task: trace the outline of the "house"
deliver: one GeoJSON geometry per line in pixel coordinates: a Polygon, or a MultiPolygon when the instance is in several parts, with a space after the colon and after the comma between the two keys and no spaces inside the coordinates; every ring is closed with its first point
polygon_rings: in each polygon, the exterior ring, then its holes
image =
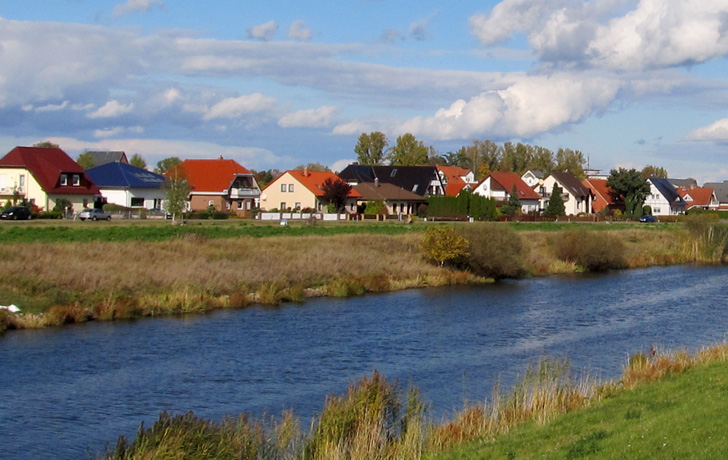
{"type": "Polygon", "coordinates": [[[99,189],[87,175],[82,167],[60,148],[16,147],[0,160],[0,200],[24,200],[45,210],[53,210],[60,200],[64,200],[71,205],[74,210],[78,211],[89,206],[100,207],[103,203],[99,189]]]}
{"type": "Polygon", "coordinates": [[[591,189],[584,185],[572,174],[568,172],[551,172],[539,187],[537,191],[541,197],[540,202],[541,210],[546,209],[555,183],[561,189],[566,215],[570,215],[589,214],[593,213],[593,197],[591,189]]]}
{"type": "Polygon", "coordinates": [[[717,182],[705,183],[703,187],[712,189],[718,202],[718,210],[728,210],[728,181],[724,181],[722,182],[717,182]]]}
{"type": "Polygon", "coordinates": [[[652,215],[661,216],[677,215],[685,212],[685,202],[676,189],[668,179],[652,177],[647,180],[650,185],[650,192],[643,205],[650,206],[652,211],[652,215]]]}
{"type": "Polygon", "coordinates": [[[166,199],[166,192],[164,188],[165,178],[161,175],[150,172],[123,162],[111,162],[86,170],[86,174],[97,185],[107,202],[130,208],[142,208],[150,210],[162,210],[162,202],[166,199]]]}
{"type": "Polygon", "coordinates": [[[588,177],[581,183],[590,189],[594,198],[592,208],[592,212],[596,213],[604,211],[611,212],[618,210],[623,211],[625,210],[625,206],[623,198],[612,190],[607,184],[608,179],[601,177],[588,177]]]}
{"type": "Polygon", "coordinates": [[[389,215],[409,215],[416,214],[419,206],[427,202],[425,197],[388,183],[377,182],[363,182],[353,187],[353,190],[360,195],[357,200],[357,205],[361,206],[369,201],[380,201],[384,202],[389,215]]]}
{"type": "Polygon", "coordinates": [[[457,196],[463,189],[471,190],[478,185],[473,172],[471,170],[455,166],[436,165],[440,180],[444,187],[444,194],[447,196],[457,196]]]}
{"type": "Polygon", "coordinates": [[[548,177],[548,173],[543,171],[535,170],[528,170],[520,177],[527,185],[533,189],[537,189],[537,186],[542,185],[544,180],[548,177]]]}
{"type": "MultiPolygon", "coordinates": [[[[263,190],[260,197],[260,208],[265,211],[269,211],[273,209],[284,210],[297,210],[310,209],[316,212],[325,212],[329,203],[324,197],[323,183],[327,180],[342,180],[333,172],[311,171],[305,168],[301,170],[289,170],[282,173],[267,185],[263,190]]],[[[357,200],[360,196],[356,191],[351,190],[345,208],[351,212],[355,212],[357,200]]]]}
{"type": "Polygon", "coordinates": [[[691,178],[685,179],[679,179],[669,178],[666,180],[676,188],[691,187],[697,187],[697,182],[696,180],[691,178]]]}
{"type": "Polygon", "coordinates": [[[533,190],[518,174],[506,172],[492,172],[479,184],[474,189],[472,193],[494,199],[506,205],[513,191],[514,186],[517,192],[517,196],[521,204],[521,212],[525,214],[539,212],[539,205],[540,195],[533,190]]]}
{"type": "Polygon", "coordinates": [[[678,193],[685,202],[685,210],[688,211],[694,209],[717,210],[719,207],[719,203],[713,189],[705,187],[690,186],[688,187],[681,187],[677,189],[678,193]]]}
{"type": "Polygon", "coordinates": [[[85,153],[92,158],[93,162],[92,161],[93,167],[97,167],[109,163],[119,162],[128,164],[128,160],[126,155],[124,151],[86,151],[85,153]]]}
{"type": "Polygon", "coordinates": [[[257,205],[261,192],[255,179],[251,172],[234,160],[221,158],[215,159],[190,159],[182,161],[181,166],[187,177],[188,183],[192,188],[189,197],[190,210],[200,211],[212,208],[222,212],[233,212],[240,217],[248,217],[257,205]]]}
{"type": "Polygon", "coordinates": [[[339,177],[353,186],[366,182],[370,183],[391,184],[421,196],[432,195],[445,195],[445,189],[439,173],[437,167],[433,166],[382,166],[360,165],[355,163],[349,165],[339,173],[339,177]]]}

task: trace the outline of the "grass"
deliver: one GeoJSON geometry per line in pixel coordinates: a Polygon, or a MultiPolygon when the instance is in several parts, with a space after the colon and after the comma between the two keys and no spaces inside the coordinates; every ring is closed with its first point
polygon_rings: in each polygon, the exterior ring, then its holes
{"type": "Polygon", "coordinates": [[[531,367],[510,392],[502,393],[496,387],[492,400],[466,408],[451,420],[438,425],[426,417],[426,405],[413,387],[406,391],[377,372],[350,385],[346,393],[327,397],[320,415],[315,416],[307,432],[301,429],[301,423],[291,411],[285,411],[279,419],[250,420],[246,414],[216,422],[199,418],[191,413],[176,415],[162,413],[151,428],[141,426],[133,442],[121,437],[104,458],[111,460],[199,458],[204,459],[231,459],[244,458],[326,460],[350,459],[403,460],[547,459],[690,458],[706,459],[725,458],[728,453],[725,426],[728,421],[728,343],[688,356],[685,352],[637,354],[626,365],[621,381],[599,383],[583,378],[573,381],[566,362],[544,360],[531,367]]]}

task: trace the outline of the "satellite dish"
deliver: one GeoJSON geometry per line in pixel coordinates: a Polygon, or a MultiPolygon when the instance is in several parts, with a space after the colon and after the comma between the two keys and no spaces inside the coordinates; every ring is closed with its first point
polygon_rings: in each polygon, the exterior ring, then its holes
{"type": "Polygon", "coordinates": [[[264,201],[267,199],[266,193],[265,195],[264,193],[260,195],[260,199],[264,201]]]}

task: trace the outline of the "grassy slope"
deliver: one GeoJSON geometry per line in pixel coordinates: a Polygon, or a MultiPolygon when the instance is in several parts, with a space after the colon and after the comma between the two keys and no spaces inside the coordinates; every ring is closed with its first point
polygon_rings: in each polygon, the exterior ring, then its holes
{"type": "Polygon", "coordinates": [[[689,369],[685,373],[668,376],[657,382],[639,386],[634,390],[623,391],[588,408],[558,417],[555,421],[542,425],[530,423],[495,439],[476,442],[432,458],[438,460],[513,459],[620,459],[624,458],[647,459],[709,459],[728,458],[728,365],[723,362],[689,369]]]}

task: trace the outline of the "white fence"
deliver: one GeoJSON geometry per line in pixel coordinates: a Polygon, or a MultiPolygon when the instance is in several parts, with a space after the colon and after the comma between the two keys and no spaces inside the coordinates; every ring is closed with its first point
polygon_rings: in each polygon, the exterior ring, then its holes
{"type": "Polygon", "coordinates": [[[257,218],[263,221],[269,221],[308,220],[312,218],[312,215],[316,220],[329,221],[333,221],[348,220],[348,214],[324,213],[308,213],[286,212],[261,212],[257,214],[257,218]]]}

